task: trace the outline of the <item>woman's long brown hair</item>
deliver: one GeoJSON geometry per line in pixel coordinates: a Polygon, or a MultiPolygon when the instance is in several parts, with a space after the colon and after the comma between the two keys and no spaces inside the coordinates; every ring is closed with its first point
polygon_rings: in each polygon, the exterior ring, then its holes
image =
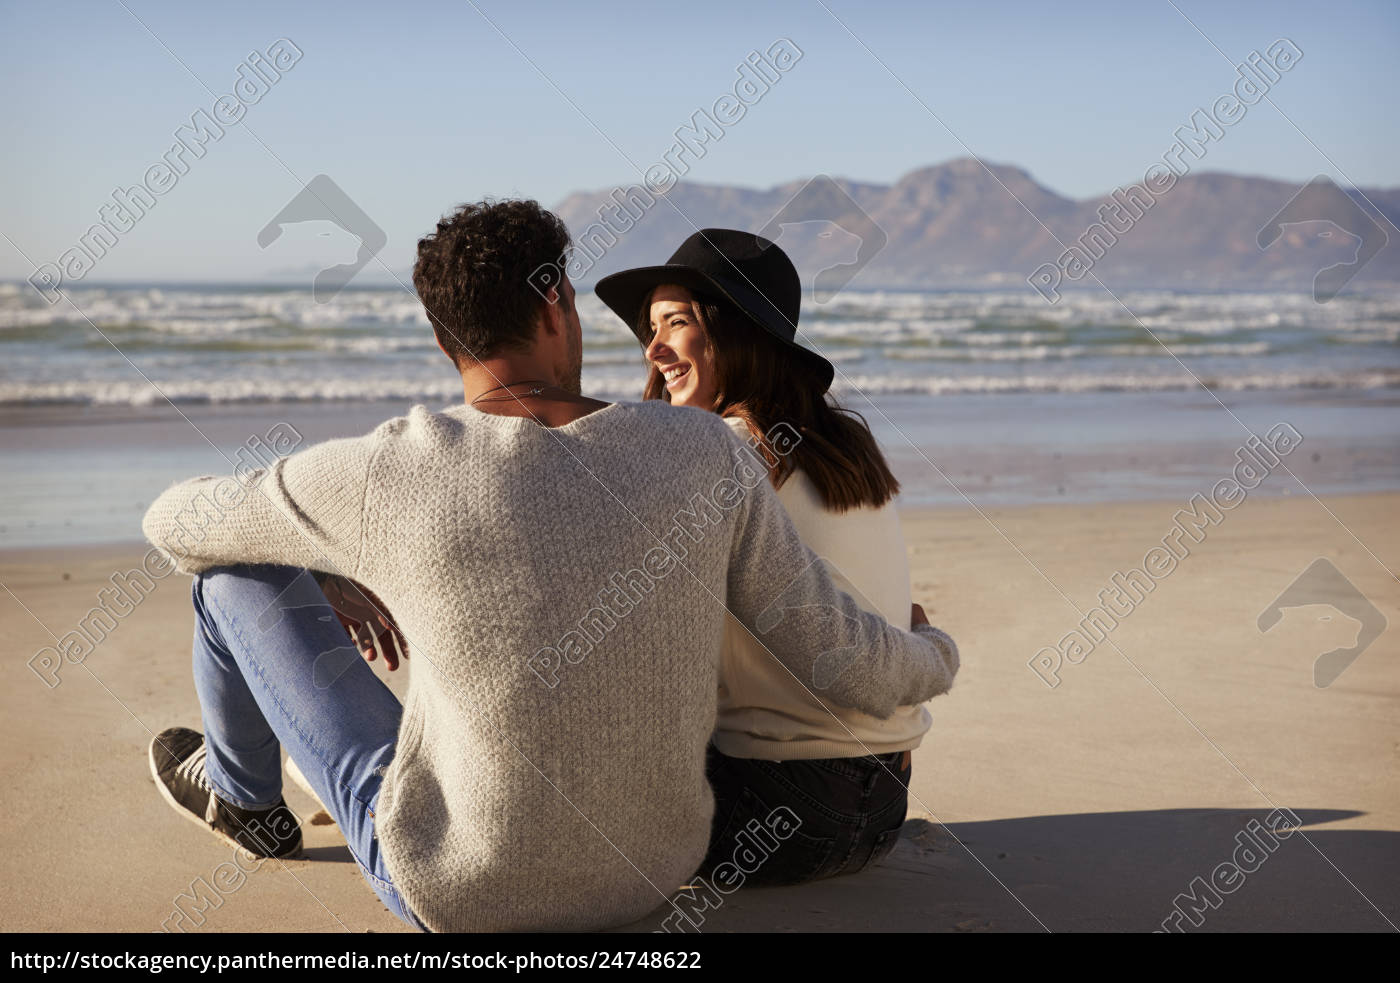
{"type": "MultiPolygon", "coordinates": [[[[822,390],[820,375],[783,343],[752,325],[727,301],[691,291],[694,312],[707,340],[707,352],[715,368],[717,395],[712,410],[722,416],[742,418],[766,455],[774,488],[781,487],[797,468],[812,481],[826,508],[838,512],[865,506],[883,507],[900,489],[862,415],[840,406],[822,390]],[[786,423],[798,432],[802,439],[785,455],[777,455],[764,437],[778,423],[786,423]]],[[[659,370],[652,364],[645,384],[644,399],[671,399],[659,370]]],[[[639,337],[652,338],[649,295],[638,314],[639,337]]]]}

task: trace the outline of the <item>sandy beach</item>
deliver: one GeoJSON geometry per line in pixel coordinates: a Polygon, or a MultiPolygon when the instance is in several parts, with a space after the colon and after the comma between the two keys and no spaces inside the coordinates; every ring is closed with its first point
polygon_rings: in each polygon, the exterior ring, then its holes
{"type": "MultiPolygon", "coordinates": [[[[904,510],[916,596],[961,645],[964,663],[953,692],[932,702],[934,727],[915,754],[909,818],[896,850],[880,865],[857,876],[793,888],[738,891],[699,916],[701,931],[1149,931],[1170,920],[1182,894],[1200,899],[1175,925],[1188,930],[1385,931],[1400,923],[1400,753],[1395,727],[1400,702],[1400,586],[1387,570],[1400,568],[1397,493],[1309,498],[1295,487],[1289,497],[1250,498],[1225,514],[1081,662],[1061,666],[1053,689],[1027,663],[1077,626],[1099,592],[1161,542],[1186,500],[1083,505],[904,510]],[[1313,663],[1321,652],[1352,644],[1359,626],[1325,603],[1288,607],[1268,633],[1257,627],[1259,615],[1318,557],[1324,557],[1379,610],[1390,626],[1326,689],[1315,685],[1313,663]],[[1220,873],[1250,830],[1279,827],[1280,816],[1301,822],[1255,848],[1254,870],[1220,873]]],[[[14,675],[3,696],[1,778],[10,790],[0,832],[10,876],[0,918],[5,931],[159,931],[163,922],[196,931],[399,931],[363,882],[333,825],[315,823],[315,806],[294,787],[288,800],[306,819],[307,859],[263,866],[195,919],[170,921],[178,897],[232,859],[230,851],[172,814],[151,785],[144,754],[151,733],[173,724],[200,725],[188,664],[191,620],[186,577],[172,576],[117,624],[81,665],[63,665],[52,688],[24,663],[86,616],[111,576],[139,565],[145,548],[135,543],[0,552],[0,600],[14,675]]],[[[631,928],[654,931],[668,911],[661,909],[631,928]]]]}

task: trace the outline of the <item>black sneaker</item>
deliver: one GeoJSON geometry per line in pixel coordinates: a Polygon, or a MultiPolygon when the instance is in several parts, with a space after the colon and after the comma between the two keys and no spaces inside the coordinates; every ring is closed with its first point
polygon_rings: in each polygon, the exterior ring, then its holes
{"type": "Polygon", "coordinates": [[[181,816],[206,828],[228,844],[264,858],[289,858],[300,854],[302,847],[300,821],[281,798],[274,806],[260,810],[243,809],[219,799],[212,789],[205,772],[206,746],[203,735],[190,729],[177,727],[166,729],[153,739],[149,751],[151,772],[161,794],[181,816]]]}

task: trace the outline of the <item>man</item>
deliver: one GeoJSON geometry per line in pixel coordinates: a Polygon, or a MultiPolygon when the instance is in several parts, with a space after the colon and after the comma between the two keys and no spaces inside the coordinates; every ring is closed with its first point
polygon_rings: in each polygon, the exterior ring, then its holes
{"type": "Polygon", "coordinates": [[[284,857],[300,849],[300,830],[282,802],[279,746],[285,748],[336,820],[371,885],[394,914],[430,930],[592,930],[635,920],[669,899],[705,854],[713,805],[703,766],[716,709],[716,665],[727,607],[797,675],[808,680],[821,653],[851,646],[860,653],[823,695],[880,716],[947,690],[958,664],[955,646],[923,619],[913,633],[899,632],[837,590],[797,537],[765,477],[720,417],[663,403],[610,404],[580,396],[581,327],[567,279],[541,299],[528,277],[569,245],[564,224],[532,201],[464,205],[420,243],[414,281],[440,345],[462,376],[464,403],[433,414],[420,406],[361,438],[323,442],[277,463],[240,497],[225,491],[218,513],[191,535],[186,519],[215,497],[216,478],[194,479],[164,492],[145,517],[145,534],[195,577],[195,674],[206,733],[172,727],[152,742],[151,766],[163,795],[185,817],[253,850],[284,857]],[[414,668],[402,707],[351,645],[309,569],[351,580],[411,649],[414,668]]]}

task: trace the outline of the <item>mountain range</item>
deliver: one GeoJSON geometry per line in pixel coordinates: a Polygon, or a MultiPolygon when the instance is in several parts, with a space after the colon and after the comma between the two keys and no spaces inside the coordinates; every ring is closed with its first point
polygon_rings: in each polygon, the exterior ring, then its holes
{"type": "Polygon", "coordinates": [[[629,186],[572,194],[554,207],[575,236],[574,280],[586,286],[614,270],[661,263],[696,228],[719,227],[766,233],[787,251],[808,284],[821,274],[857,288],[1024,285],[1032,271],[1063,288],[1098,285],[1071,261],[1075,252],[1110,289],[1145,287],[1308,290],[1319,269],[1356,260],[1358,249],[1370,256],[1352,280],[1354,288],[1400,284],[1400,189],[1338,189],[1328,184],[1284,213],[1302,185],[1267,178],[1205,172],[1183,174],[1166,190],[1128,187],[1097,198],[1074,200],[1047,189],[1021,167],[959,159],[912,171],[890,186],[822,177],[798,179],[766,190],[681,182],[658,196],[632,191],[630,204],[620,206],[629,186]],[[1280,231],[1264,249],[1260,233],[1273,222],[1280,231]]]}

